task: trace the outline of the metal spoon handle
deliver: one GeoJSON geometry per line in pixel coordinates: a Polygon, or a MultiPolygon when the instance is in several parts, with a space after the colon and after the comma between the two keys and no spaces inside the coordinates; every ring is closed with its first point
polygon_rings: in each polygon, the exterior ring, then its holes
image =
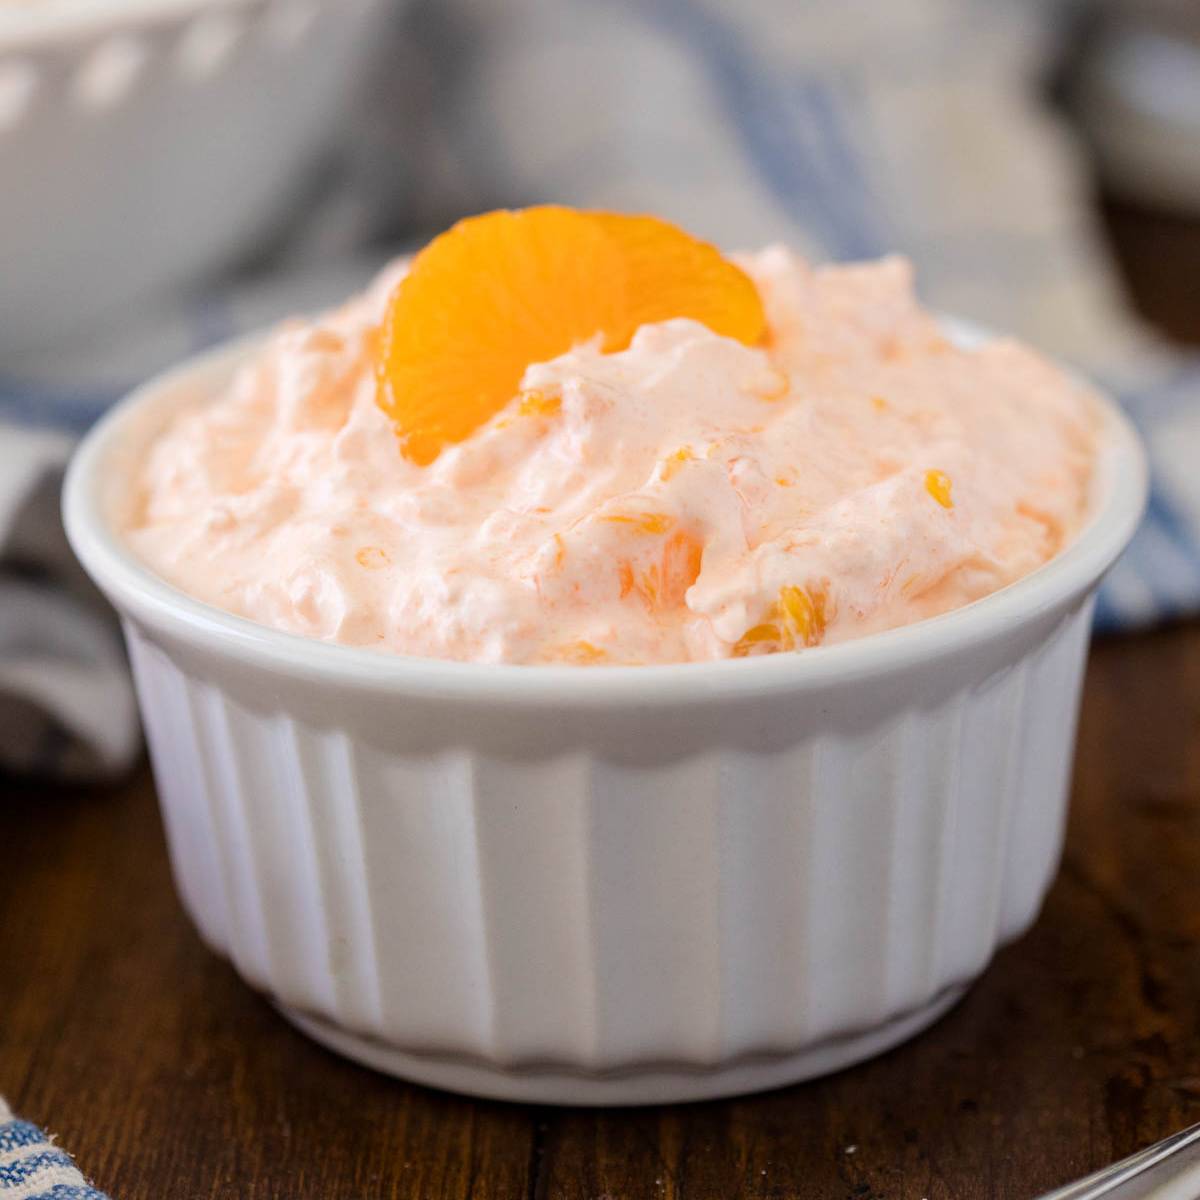
{"type": "Polygon", "coordinates": [[[1038,1200],[1129,1200],[1200,1200],[1200,1125],[1194,1125],[1091,1175],[1041,1196],[1038,1200]]]}

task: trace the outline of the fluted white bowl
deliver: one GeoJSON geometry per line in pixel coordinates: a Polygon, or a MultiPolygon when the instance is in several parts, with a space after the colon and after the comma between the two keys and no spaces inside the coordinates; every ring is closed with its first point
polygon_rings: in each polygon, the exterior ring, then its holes
{"type": "Polygon", "coordinates": [[[599,668],[479,665],[385,655],[279,633],[195,601],[158,578],[123,544],[120,529],[133,463],[172,411],[220,388],[247,350],[235,346],[146,385],[103,421],[78,449],[65,487],[65,522],[77,555],[123,617],[180,893],[205,940],[315,1038],[388,1072],[466,1092],[552,1103],[638,1103],[709,1097],[782,1084],[842,1066],[895,1043],[933,1020],[1036,914],[1060,856],[1078,701],[1096,583],[1130,538],[1144,503],[1147,474],[1138,441],[1122,414],[1106,403],[1089,524],[1057,558],[1020,582],[962,609],[906,628],[796,654],[702,664],[599,668]]]}
{"type": "Polygon", "coordinates": [[[51,345],[81,329],[111,320],[127,306],[211,274],[258,244],[278,222],[335,133],[348,90],[363,68],[386,12],[402,0],[46,0],[16,5],[0,2],[0,357],[51,345]]]}

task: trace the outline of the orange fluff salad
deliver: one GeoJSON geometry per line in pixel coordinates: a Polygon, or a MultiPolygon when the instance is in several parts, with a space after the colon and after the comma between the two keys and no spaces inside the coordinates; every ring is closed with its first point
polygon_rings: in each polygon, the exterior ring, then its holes
{"type": "Polygon", "coordinates": [[[140,557],[191,596],[279,630],[399,654],[494,663],[650,664],[802,651],[910,623],[971,603],[1035,570],[1070,540],[1084,517],[1098,424],[1093,394],[1036,352],[1005,338],[960,348],[914,299],[910,268],[902,259],[815,268],[781,246],[729,257],[660,220],[549,207],[491,213],[460,223],[336,312],[281,327],[249,357],[225,390],[176,414],[140,464],[126,536],[140,557]]]}

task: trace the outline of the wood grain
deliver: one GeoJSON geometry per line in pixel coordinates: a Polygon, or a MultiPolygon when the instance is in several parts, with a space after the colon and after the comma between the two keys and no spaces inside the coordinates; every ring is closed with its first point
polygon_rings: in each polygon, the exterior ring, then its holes
{"type": "MultiPolygon", "coordinates": [[[[470,1101],[395,1082],[341,1061],[297,1034],[200,943],[173,896],[149,773],[103,795],[0,781],[0,1089],[25,1115],[52,1128],[115,1200],[466,1198],[481,1200],[733,1200],[740,1197],[938,1200],[1033,1196],[1200,1118],[1200,623],[1148,635],[1104,641],[1094,651],[1086,688],[1071,822],[1063,868],[1035,929],[1001,954],[963,1003],[929,1033],[881,1058],[824,1080],[755,1098],[657,1110],[548,1110],[470,1101]]],[[[1145,311],[1185,337],[1200,337],[1200,299],[1193,280],[1156,290],[1157,269],[1175,228],[1123,210],[1108,214],[1145,311]]]]}

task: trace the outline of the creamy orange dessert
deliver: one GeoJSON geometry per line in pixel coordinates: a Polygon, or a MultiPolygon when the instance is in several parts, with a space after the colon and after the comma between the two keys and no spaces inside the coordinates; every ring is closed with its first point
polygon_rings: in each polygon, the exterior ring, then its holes
{"type": "Polygon", "coordinates": [[[984,597],[1048,561],[1073,535],[1084,517],[1096,435],[1095,401],[1086,388],[1037,354],[1008,339],[962,349],[917,304],[904,260],[814,268],[780,246],[729,258],[659,220],[549,208],[486,215],[458,225],[337,312],[279,328],[221,393],[179,414],[154,441],[138,475],[128,540],[163,577],[197,598],[280,630],[402,654],[483,662],[650,664],[796,651],[918,621],[984,597]]]}

